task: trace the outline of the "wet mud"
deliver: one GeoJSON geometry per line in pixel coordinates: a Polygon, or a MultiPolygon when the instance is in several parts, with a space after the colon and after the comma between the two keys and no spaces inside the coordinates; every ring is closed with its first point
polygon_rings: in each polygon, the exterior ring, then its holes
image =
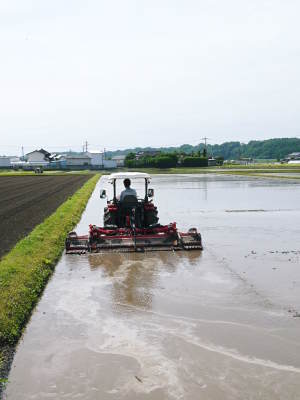
{"type": "MultiPolygon", "coordinates": [[[[300,313],[300,250],[299,246],[300,186],[283,181],[254,180],[243,178],[209,176],[156,176],[152,181],[156,191],[155,202],[158,206],[161,223],[167,223],[176,220],[182,230],[195,225],[203,235],[204,251],[121,254],[64,255],[57,266],[56,271],[32,317],[15,355],[5,395],[7,400],[52,399],[154,399],[298,399],[300,391],[300,313]]],[[[104,201],[98,199],[100,185],[105,181],[102,177],[77,229],[79,233],[85,233],[89,223],[100,222],[104,201]]]]}

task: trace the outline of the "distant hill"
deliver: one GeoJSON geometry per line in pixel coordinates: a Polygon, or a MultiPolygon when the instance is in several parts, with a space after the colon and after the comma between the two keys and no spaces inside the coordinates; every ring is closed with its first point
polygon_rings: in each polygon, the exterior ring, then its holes
{"type": "MultiPolygon", "coordinates": [[[[237,141],[231,142],[226,142],[222,144],[207,145],[208,155],[221,156],[225,159],[237,159],[241,157],[249,157],[257,159],[281,159],[293,152],[300,152],[300,139],[296,138],[277,138],[275,139],[271,139],[259,141],[251,141],[246,144],[237,141]]],[[[108,151],[106,156],[111,157],[118,155],[125,155],[131,152],[150,151],[158,150],[165,153],[174,152],[183,152],[189,154],[203,149],[205,144],[201,143],[195,146],[184,144],[178,147],[162,147],[158,148],[148,147],[142,148],[140,147],[114,151],[108,151]]]]}

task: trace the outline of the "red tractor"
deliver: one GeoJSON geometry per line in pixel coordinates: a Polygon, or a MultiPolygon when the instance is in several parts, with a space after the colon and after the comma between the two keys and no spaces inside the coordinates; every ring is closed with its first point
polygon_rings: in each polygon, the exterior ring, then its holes
{"type": "MultiPolygon", "coordinates": [[[[114,173],[109,176],[108,180],[113,186],[113,198],[107,201],[107,205],[104,210],[104,216],[103,227],[99,227],[95,225],[90,225],[89,231],[89,235],[79,236],[74,232],[70,232],[66,240],[66,253],[78,253],[108,251],[127,251],[166,250],[184,250],[203,249],[200,232],[199,234],[196,228],[192,228],[187,232],[183,233],[178,231],[175,222],[165,225],[160,225],[158,215],[157,207],[153,204],[152,198],[154,194],[154,190],[148,187],[150,180],[150,175],[146,173],[130,172],[114,173]],[[133,195],[127,195],[121,201],[117,198],[116,191],[116,181],[120,179],[143,179],[145,183],[145,194],[143,198],[138,198],[133,195]]],[[[100,198],[107,198],[106,190],[102,189],[100,193],[100,198]]]]}

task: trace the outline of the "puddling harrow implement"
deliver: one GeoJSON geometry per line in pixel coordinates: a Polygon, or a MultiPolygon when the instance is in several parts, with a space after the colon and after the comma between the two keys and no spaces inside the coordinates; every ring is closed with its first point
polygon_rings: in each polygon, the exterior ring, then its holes
{"type": "MultiPolygon", "coordinates": [[[[79,254],[89,252],[105,252],[109,251],[122,252],[162,251],[193,250],[203,250],[200,232],[199,234],[196,228],[192,228],[185,232],[179,232],[175,222],[167,225],[160,225],[158,222],[158,213],[157,208],[153,203],[152,198],[155,190],[148,188],[151,176],[145,173],[127,172],[125,173],[114,173],[109,176],[108,180],[113,186],[113,199],[107,201],[107,205],[104,210],[104,226],[100,227],[93,225],[89,225],[89,235],[78,236],[76,232],[70,232],[67,237],[65,245],[67,254],[79,254]],[[125,197],[122,201],[118,200],[116,194],[116,181],[125,178],[136,179],[144,179],[145,183],[145,195],[143,199],[138,199],[134,196],[130,195],[125,197]]],[[[106,198],[106,191],[101,189],[100,198],[106,198]]]]}

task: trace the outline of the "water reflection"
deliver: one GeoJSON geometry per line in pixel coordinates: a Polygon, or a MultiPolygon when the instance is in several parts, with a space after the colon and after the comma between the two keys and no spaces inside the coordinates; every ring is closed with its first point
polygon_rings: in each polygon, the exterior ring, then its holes
{"type": "Polygon", "coordinates": [[[144,309],[151,309],[155,290],[159,286],[160,276],[162,272],[175,273],[178,268],[186,268],[186,265],[193,266],[199,262],[201,255],[201,251],[181,252],[177,252],[157,251],[159,252],[137,253],[102,253],[89,255],[88,259],[91,270],[101,269],[104,277],[110,280],[112,284],[111,296],[113,306],[128,305],[144,309]]]}
{"type": "MultiPolygon", "coordinates": [[[[197,176],[159,176],[152,179],[162,224],[176,220],[181,231],[196,226],[202,234],[206,245],[204,252],[163,252],[139,254],[101,254],[86,256],[63,256],[34,313],[19,344],[7,387],[7,400],[42,399],[121,399],[126,400],[157,399],[239,399],[242,395],[244,399],[299,399],[299,320],[285,311],[284,307],[299,309],[299,271],[297,254],[281,253],[287,249],[298,250],[299,224],[294,223],[299,217],[300,192],[299,185],[251,180],[245,178],[197,176]],[[228,213],[224,210],[282,209],[283,205],[293,212],[277,213],[228,213]],[[205,190],[210,192],[205,201],[205,190]]],[[[99,184],[76,230],[85,235],[90,223],[99,223],[99,214],[105,203],[99,200],[99,184]]]]}

